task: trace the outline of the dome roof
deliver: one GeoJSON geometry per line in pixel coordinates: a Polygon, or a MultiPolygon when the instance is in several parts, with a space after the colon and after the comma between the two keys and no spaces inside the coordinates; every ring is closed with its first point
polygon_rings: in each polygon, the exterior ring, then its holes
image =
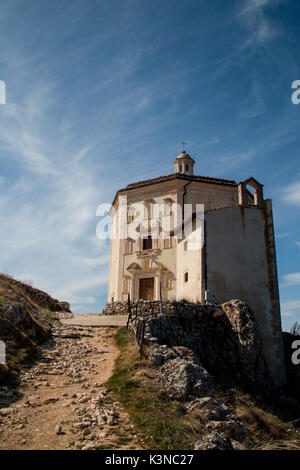
{"type": "Polygon", "coordinates": [[[191,158],[189,154],[188,155],[184,149],[182,152],[182,153],[179,154],[177,158],[187,158],[185,157],[191,158]]]}
{"type": "Polygon", "coordinates": [[[192,157],[189,154],[188,155],[184,149],[176,158],[175,161],[181,159],[189,159],[193,161],[195,164],[195,162],[192,157]]]}

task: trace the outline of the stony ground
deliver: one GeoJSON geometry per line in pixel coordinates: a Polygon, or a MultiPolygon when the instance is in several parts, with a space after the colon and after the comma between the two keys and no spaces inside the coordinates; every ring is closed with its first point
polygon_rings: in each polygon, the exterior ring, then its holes
{"type": "Polygon", "coordinates": [[[53,326],[53,339],[44,344],[40,349],[40,356],[38,362],[21,376],[21,383],[17,390],[0,387],[0,449],[101,449],[141,449],[142,445],[121,405],[113,399],[104,384],[110,376],[118,353],[113,337],[116,330],[110,327],[95,328],[87,326],[70,326],[57,321],[53,326]]]}
{"type": "Polygon", "coordinates": [[[128,315],[102,315],[90,313],[83,314],[77,314],[67,315],[67,318],[62,318],[62,323],[68,325],[75,325],[97,327],[102,327],[106,326],[111,327],[126,326],[128,315]]]}

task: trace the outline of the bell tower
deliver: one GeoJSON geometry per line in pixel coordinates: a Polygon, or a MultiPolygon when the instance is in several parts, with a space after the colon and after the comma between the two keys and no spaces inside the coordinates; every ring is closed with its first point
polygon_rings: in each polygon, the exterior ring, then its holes
{"type": "Polygon", "coordinates": [[[177,157],[174,161],[174,172],[177,173],[189,175],[193,175],[193,169],[195,162],[193,158],[183,150],[177,157]]]}

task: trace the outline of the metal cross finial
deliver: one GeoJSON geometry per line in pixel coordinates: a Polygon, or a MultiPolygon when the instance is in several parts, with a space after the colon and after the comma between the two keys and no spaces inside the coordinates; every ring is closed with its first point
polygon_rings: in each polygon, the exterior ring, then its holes
{"type": "Polygon", "coordinates": [[[182,147],[183,145],[183,150],[185,150],[185,148],[184,148],[186,144],[187,143],[183,141],[182,143],[181,141],[182,147]]]}

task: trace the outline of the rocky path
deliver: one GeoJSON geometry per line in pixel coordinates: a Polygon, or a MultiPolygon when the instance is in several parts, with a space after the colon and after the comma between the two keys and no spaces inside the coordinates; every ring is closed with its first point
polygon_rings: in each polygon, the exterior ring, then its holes
{"type": "Polygon", "coordinates": [[[93,327],[106,327],[104,326],[113,327],[126,326],[127,320],[128,315],[102,315],[90,313],[86,313],[84,314],[73,314],[62,319],[62,323],[68,325],[90,326],[93,327]]]}
{"type": "Polygon", "coordinates": [[[138,449],[142,447],[127,416],[119,403],[115,401],[106,389],[104,384],[110,376],[118,353],[113,338],[115,330],[109,327],[97,328],[65,325],[58,321],[53,325],[53,339],[43,345],[40,349],[40,360],[21,377],[21,384],[17,390],[10,390],[5,387],[0,387],[0,449],[80,449],[84,450],[95,449],[138,449]]]}

